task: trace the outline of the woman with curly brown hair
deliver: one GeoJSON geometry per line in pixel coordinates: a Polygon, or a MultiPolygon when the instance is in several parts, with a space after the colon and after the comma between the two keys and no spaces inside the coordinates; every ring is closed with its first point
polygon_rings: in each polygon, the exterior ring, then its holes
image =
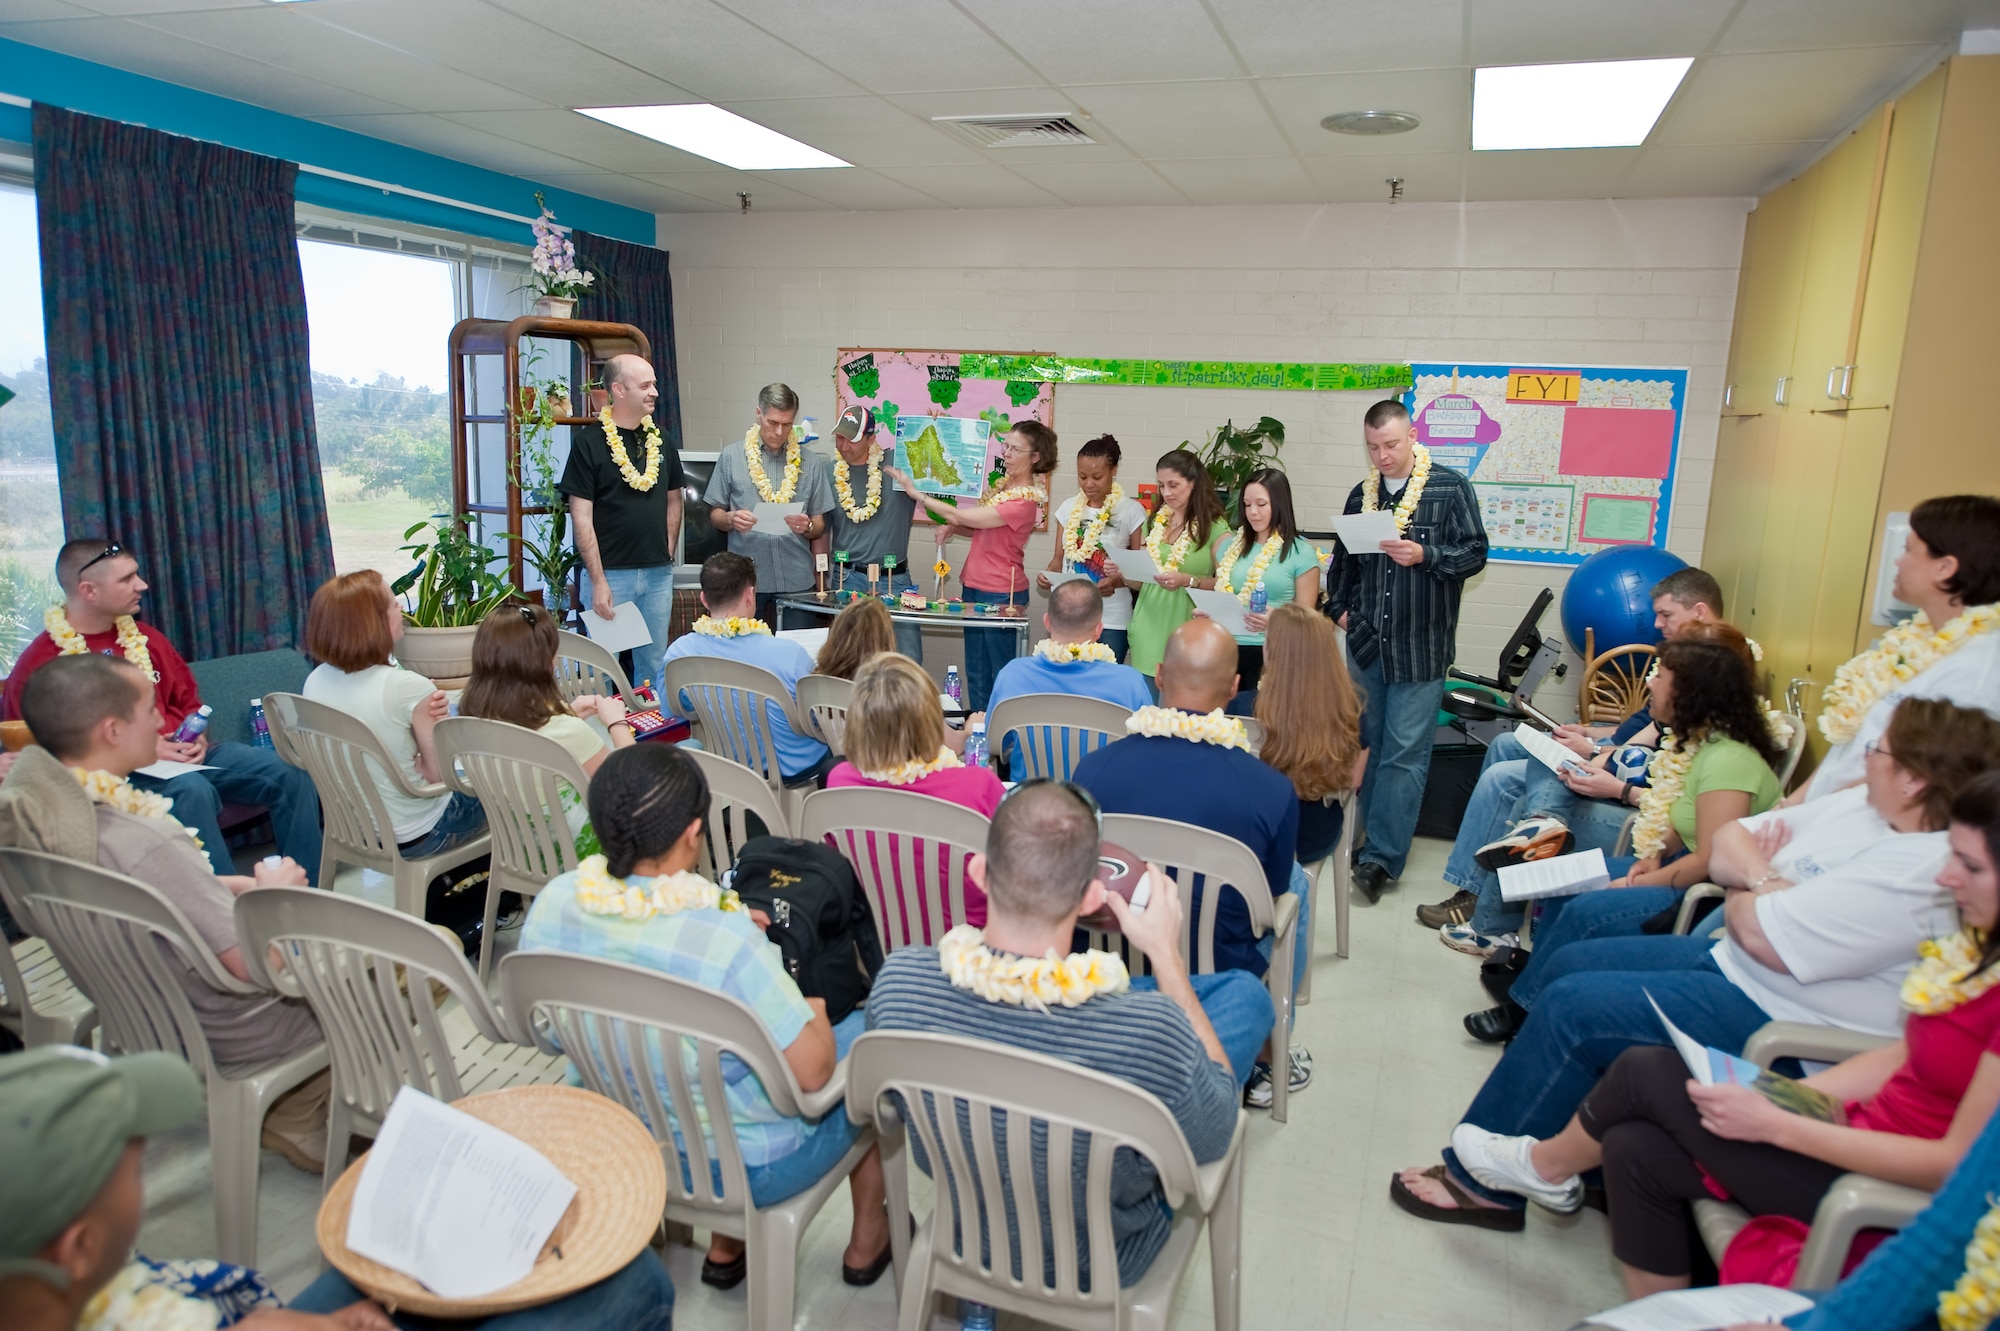
{"type": "Polygon", "coordinates": [[[1337,796],[1356,787],[1367,755],[1359,740],[1360,699],[1348,675],[1332,623],[1324,616],[1294,601],[1271,611],[1266,636],[1264,673],[1253,713],[1267,734],[1259,756],[1292,782],[1301,804],[1296,859],[1309,865],[1331,854],[1341,837],[1343,812],[1337,796]]]}

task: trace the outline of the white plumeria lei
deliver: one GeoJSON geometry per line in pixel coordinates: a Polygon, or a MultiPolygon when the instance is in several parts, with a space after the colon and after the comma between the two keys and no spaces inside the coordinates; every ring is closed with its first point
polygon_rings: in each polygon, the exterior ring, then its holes
{"type": "Polygon", "coordinates": [[[1262,544],[1257,557],[1247,572],[1241,589],[1231,588],[1232,571],[1246,549],[1245,535],[1239,530],[1216,567],[1217,589],[1225,591],[1234,591],[1241,603],[1248,605],[1252,592],[1263,584],[1265,571],[1285,541],[1281,532],[1275,532],[1262,544]]]}
{"type": "Polygon", "coordinates": [[[1911,619],[1885,633],[1877,646],[1840,666],[1824,694],[1819,722],[1823,735],[1834,744],[1846,743],[1858,735],[1864,718],[1877,701],[1901,684],[1915,677],[1975,637],[1993,630],[2000,622],[2000,603],[1969,607],[1934,631],[1926,614],[1920,610],[1911,619]]]}
{"type": "Polygon", "coordinates": [[[1170,510],[1163,509],[1149,525],[1145,541],[1145,549],[1162,572],[1177,572],[1193,546],[1193,531],[1191,523],[1184,523],[1181,535],[1168,547],[1164,546],[1164,532],[1171,526],[1173,515],[1170,510]]]}
{"type": "Polygon", "coordinates": [[[866,465],[868,469],[867,502],[858,508],[854,501],[849,474],[849,465],[842,459],[833,467],[834,483],[838,501],[845,515],[854,523],[863,523],[873,518],[880,508],[883,483],[883,471],[876,458],[872,457],[866,465]]]}
{"type": "Polygon", "coordinates": [[[936,757],[930,760],[912,759],[889,769],[861,772],[862,776],[871,781],[898,787],[910,785],[934,773],[963,766],[961,759],[948,748],[941,747],[936,757]]]}
{"type": "Polygon", "coordinates": [[[198,848],[203,844],[194,830],[185,826],[172,816],[173,800],[158,793],[140,790],[127,779],[101,769],[88,770],[72,766],[70,770],[93,803],[102,804],[138,817],[161,821],[186,834],[198,848]]]}
{"type": "MultiPolygon", "coordinates": [[[[1431,471],[1431,454],[1423,444],[1412,444],[1414,464],[1408,484],[1393,511],[1393,518],[1399,532],[1405,531],[1416,509],[1431,471]]],[[[1377,512],[1382,475],[1372,464],[1363,483],[1363,512],[1377,512]]]]}
{"type": "Polygon", "coordinates": [[[629,487],[641,492],[650,491],[657,482],[662,454],[661,436],[655,421],[649,416],[642,419],[641,425],[646,441],[646,466],[643,473],[634,467],[610,409],[607,405],[599,414],[598,420],[604,432],[612,461],[629,487]]]}
{"type": "Polygon", "coordinates": [[[789,503],[797,489],[802,464],[800,428],[794,427],[792,436],[786,445],[784,466],[779,484],[774,490],[762,463],[763,448],[757,427],[752,427],[746,432],[743,444],[749,477],[761,499],[768,503],[789,503]]]}
{"type": "Polygon", "coordinates": [[[1159,737],[1173,737],[1249,751],[1247,732],[1240,719],[1228,715],[1220,708],[1204,715],[1155,705],[1139,708],[1127,719],[1126,727],[1129,733],[1159,737]]]}
{"type": "Polygon", "coordinates": [[[982,506],[996,507],[1004,503],[1016,500],[1034,500],[1039,510],[1045,510],[1048,496],[1046,490],[1039,486],[1029,485],[1009,487],[991,492],[982,501],[982,506]]]}
{"type": "Polygon", "coordinates": [[[576,900],[579,908],[589,914],[639,921],[696,909],[717,909],[728,912],[745,910],[735,891],[723,888],[695,873],[688,871],[646,879],[619,879],[608,872],[608,859],[599,853],[583,859],[576,872],[576,900]]]}
{"type": "Polygon", "coordinates": [[[1095,949],[1059,957],[1052,948],[1041,958],[999,955],[985,946],[983,930],[968,924],[955,926],[940,939],[938,946],[941,968],[954,986],[990,1001],[1047,1012],[1053,1006],[1075,1008],[1101,994],[1122,992],[1129,987],[1129,974],[1123,961],[1113,954],[1095,949]]]}
{"type": "Polygon", "coordinates": [[[1706,735],[1698,737],[1691,746],[1682,751],[1678,736],[1668,731],[1649,761],[1647,771],[1648,786],[1642,790],[1631,842],[1635,855],[1642,859],[1661,854],[1672,829],[1671,811],[1681,792],[1696,755],[1706,740],[1706,735]]]}
{"type": "Polygon", "coordinates": [[[1912,1013],[1931,1015],[1948,1012],[1983,995],[2000,982],[2000,964],[1973,976],[1981,958],[1986,937],[1968,925],[1948,936],[1919,944],[1919,960],[1906,974],[1900,990],[1901,1003],[1912,1013]]]}
{"type": "Polygon", "coordinates": [[[1049,637],[1035,644],[1034,655],[1052,663],[1061,664],[1082,661],[1108,663],[1115,663],[1117,659],[1115,653],[1101,642],[1095,641],[1060,643],[1049,637]]]}
{"type": "Polygon", "coordinates": [[[1071,517],[1060,532],[1064,563],[1080,563],[1088,560],[1101,543],[1104,532],[1115,509],[1124,499],[1122,488],[1114,480],[1102,505],[1094,509],[1088,507],[1081,492],[1077,497],[1071,517]]]}
{"type": "Polygon", "coordinates": [[[747,635],[769,635],[772,631],[764,622],[753,617],[733,616],[718,620],[706,614],[697,618],[693,626],[694,631],[705,636],[720,638],[729,638],[747,635]]]}
{"type": "Polygon", "coordinates": [[[1984,1331],[2000,1314],[2000,1205],[1995,1205],[1979,1221],[1965,1249],[1966,1269],[1952,1289],[1942,1292],[1938,1300],[1937,1320],[1941,1331],[1984,1331]]]}
{"type": "MultiPolygon", "coordinates": [[[[122,615],[114,619],[117,642],[125,659],[157,683],[160,678],[153,666],[147,641],[134,616],[122,615]]],[[[86,655],[89,649],[83,637],[69,622],[63,606],[54,606],[44,613],[44,627],[62,655],[86,655]]]]}

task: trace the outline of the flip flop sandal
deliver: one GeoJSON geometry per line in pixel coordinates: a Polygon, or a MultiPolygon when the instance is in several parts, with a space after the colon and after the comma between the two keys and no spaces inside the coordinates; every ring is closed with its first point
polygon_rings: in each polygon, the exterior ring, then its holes
{"type": "Polygon", "coordinates": [[[1451,1177],[1447,1166],[1439,1164],[1425,1171],[1423,1176],[1440,1181],[1458,1204],[1451,1207],[1441,1206],[1420,1198],[1404,1184],[1400,1172],[1392,1178],[1390,1195],[1399,1207],[1419,1218],[1440,1223],[1465,1225],[1504,1232],[1521,1232],[1525,1227],[1525,1209],[1503,1209],[1484,1206],[1451,1177]]]}

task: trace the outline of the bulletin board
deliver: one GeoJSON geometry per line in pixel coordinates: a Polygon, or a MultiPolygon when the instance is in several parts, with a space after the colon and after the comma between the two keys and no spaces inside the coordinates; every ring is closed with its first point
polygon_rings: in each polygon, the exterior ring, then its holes
{"type": "Polygon", "coordinates": [[[995,378],[961,373],[961,361],[981,357],[985,353],[871,348],[838,348],[834,377],[836,416],[850,405],[865,405],[875,413],[882,439],[895,439],[894,462],[915,480],[919,489],[956,504],[976,504],[989,483],[997,483],[1005,471],[1000,460],[1006,434],[1013,424],[1030,419],[1054,428],[1054,382],[995,378]]]}
{"type": "Polygon", "coordinates": [[[1434,465],[1450,466],[1473,482],[1494,560],[1572,566],[1599,550],[1620,544],[1666,545],[1686,402],[1687,369],[1499,364],[1476,365],[1418,362],[1411,366],[1414,387],[1402,395],[1412,414],[1416,438],[1430,450],[1434,465]]]}

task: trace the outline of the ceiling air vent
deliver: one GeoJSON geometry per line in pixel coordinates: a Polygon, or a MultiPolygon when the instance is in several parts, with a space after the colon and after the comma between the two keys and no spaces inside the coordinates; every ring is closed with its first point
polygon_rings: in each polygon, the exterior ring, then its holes
{"type": "Polygon", "coordinates": [[[1064,114],[932,117],[934,122],[981,148],[1087,145],[1096,142],[1064,114]]]}

